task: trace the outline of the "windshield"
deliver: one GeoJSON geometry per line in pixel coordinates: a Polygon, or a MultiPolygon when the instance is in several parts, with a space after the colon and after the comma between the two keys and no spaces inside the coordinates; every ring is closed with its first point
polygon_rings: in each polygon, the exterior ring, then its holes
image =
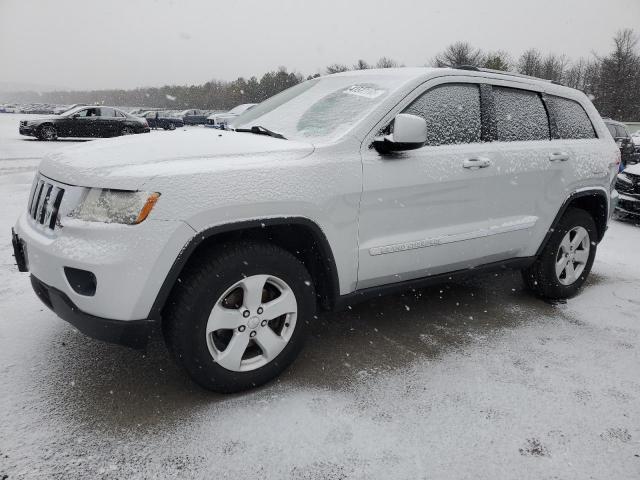
{"type": "Polygon", "coordinates": [[[88,108],[87,106],[77,106],[65,111],[59,115],[64,116],[68,116],[72,115],[80,110],[88,108]]]}
{"type": "Polygon", "coordinates": [[[348,75],[346,76],[334,76],[312,79],[295,86],[263,102],[240,115],[233,121],[232,128],[249,128],[253,126],[260,126],[280,134],[289,139],[297,139],[319,143],[333,141],[343,135],[354,126],[408,79],[403,76],[381,75],[348,75]]]}

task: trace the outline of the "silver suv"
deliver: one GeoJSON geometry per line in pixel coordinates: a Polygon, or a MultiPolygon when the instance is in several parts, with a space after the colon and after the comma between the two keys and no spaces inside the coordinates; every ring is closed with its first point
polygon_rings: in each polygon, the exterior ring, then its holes
{"type": "Polygon", "coordinates": [[[153,328],[159,327],[176,359],[200,386],[220,392],[232,392],[263,384],[283,371],[297,356],[317,309],[337,309],[372,296],[464,275],[508,267],[522,270],[525,283],[539,296],[557,299],[573,296],[585,282],[617,197],[614,186],[621,155],[594,107],[582,92],[537,79],[482,70],[406,68],[349,72],[309,80],[274,96],[236,118],[229,131],[195,129],[164,135],[118,138],[81,145],[43,159],[35,179],[27,208],[16,224],[13,240],[20,271],[30,271],[34,291],[54,312],[90,336],[131,346],[143,346],[153,328]]]}

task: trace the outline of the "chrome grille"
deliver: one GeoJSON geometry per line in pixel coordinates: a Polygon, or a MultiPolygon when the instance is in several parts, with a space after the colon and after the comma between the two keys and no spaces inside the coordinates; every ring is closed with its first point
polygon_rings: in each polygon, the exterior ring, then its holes
{"type": "Polygon", "coordinates": [[[60,206],[64,195],[65,190],[59,186],[53,184],[43,177],[38,177],[34,183],[28,206],[28,212],[32,219],[37,223],[43,225],[51,230],[55,229],[60,206]]]}

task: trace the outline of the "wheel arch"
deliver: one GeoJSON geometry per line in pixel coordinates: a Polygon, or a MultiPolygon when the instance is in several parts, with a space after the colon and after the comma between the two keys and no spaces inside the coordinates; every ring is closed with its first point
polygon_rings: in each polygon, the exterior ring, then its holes
{"type": "Polygon", "coordinates": [[[223,243],[236,240],[248,240],[265,241],[280,246],[294,255],[306,266],[315,283],[318,305],[324,309],[332,309],[339,295],[339,280],[335,260],[329,243],[322,229],[314,222],[304,217],[283,217],[279,218],[258,219],[225,224],[209,228],[199,232],[185,245],[174,262],[163,282],[149,313],[149,319],[161,320],[163,311],[181,274],[197,252],[213,248],[223,243]]]}
{"type": "Polygon", "coordinates": [[[589,188],[579,190],[572,193],[565,201],[556,216],[543,241],[536,252],[536,256],[540,255],[552,234],[567,210],[570,208],[579,208],[589,213],[593,218],[596,225],[598,235],[597,242],[601,241],[605,233],[609,216],[609,200],[605,188],[589,188]]]}

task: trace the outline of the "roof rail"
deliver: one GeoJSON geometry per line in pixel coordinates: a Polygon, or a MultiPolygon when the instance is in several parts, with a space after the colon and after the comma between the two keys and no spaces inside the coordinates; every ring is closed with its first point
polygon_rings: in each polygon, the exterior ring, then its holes
{"type": "Polygon", "coordinates": [[[451,68],[462,70],[475,71],[495,74],[512,76],[515,77],[541,81],[550,83],[558,85],[565,85],[560,82],[554,80],[550,80],[528,75],[513,72],[491,69],[479,67],[472,65],[462,65],[458,66],[451,66],[451,68]]]}

